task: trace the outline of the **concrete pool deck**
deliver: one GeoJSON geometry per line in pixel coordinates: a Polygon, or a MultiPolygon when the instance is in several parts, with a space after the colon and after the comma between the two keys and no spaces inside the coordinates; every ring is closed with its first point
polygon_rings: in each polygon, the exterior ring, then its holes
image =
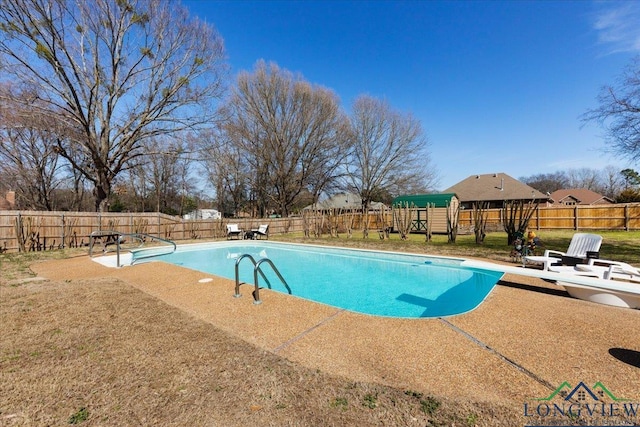
{"type": "Polygon", "coordinates": [[[86,256],[34,264],[31,269],[40,276],[56,281],[108,277],[116,278],[198,318],[260,347],[308,367],[359,381],[367,381],[459,399],[506,404],[521,412],[524,402],[548,396],[565,381],[574,386],[582,381],[590,387],[600,381],[616,396],[640,402],[640,311],[601,305],[572,298],[560,287],[536,278],[507,274],[478,308],[470,313],[439,319],[393,319],[358,314],[263,289],[260,293],[262,304],[254,305],[250,285],[242,285],[242,298],[233,298],[235,283],[230,280],[163,263],[153,262],[116,269],[103,266],[86,256]]]}

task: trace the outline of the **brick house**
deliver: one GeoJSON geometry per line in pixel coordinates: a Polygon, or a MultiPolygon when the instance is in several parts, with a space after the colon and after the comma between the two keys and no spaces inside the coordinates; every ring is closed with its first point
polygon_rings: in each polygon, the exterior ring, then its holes
{"type": "Polygon", "coordinates": [[[558,206],[591,205],[613,204],[615,202],[607,197],[587,189],[582,188],[580,189],[564,189],[558,190],[550,194],[549,199],[548,206],[558,206]]]}
{"type": "Polygon", "coordinates": [[[8,191],[4,196],[0,196],[0,210],[14,210],[15,208],[15,192],[13,191],[8,191]]]}
{"type": "Polygon", "coordinates": [[[489,202],[489,208],[502,208],[505,201],[522,200],[544,203],[548,201],[549,197],[541,192],[519,181],[504,173],[495,173],[491,174],[473,175],[441,192],[443,193],[455,193],[459,200],[462,208],[466,209],[470,209],[474,202],[489,202]]]}

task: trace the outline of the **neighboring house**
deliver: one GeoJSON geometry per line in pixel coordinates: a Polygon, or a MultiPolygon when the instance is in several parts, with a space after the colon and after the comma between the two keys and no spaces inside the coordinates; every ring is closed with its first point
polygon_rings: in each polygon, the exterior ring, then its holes
{"type": "Polygon", "coordinates": [[[564,189],[558,190],[550,194],[549,199],[548,206],[557,206],[555,207],[563,206],[586,205],[593,205],[612,204],[615,202],[607,197],[587,189],[581,188],[583,189],[564,189]]]}
{"type": "Polygon", "coordinates": [[[0,210],[14,210],[15,208],[15,192],[13,191],[8,191],[5,196],[0,196],[0,210]]]}
{"type": "Polygon", "coordinates": [[[549,197],[541,192],[519,181],[504,173],[495,173],[491,174],[473,175],[445,190],[441,193],[454,193],[458,196],[462,209],[468,209],[472,208],[474,202],[489,202],[489,208],[502,208],[505,201],[521,200],[538,202],[543,203],[548,201],[549,197]]]}
{"type": "MultiPolygon", "coordinates": [[[[358,210],[362,209],[362,200],[358,195],[351,193],[341,193],[319,202],[314,205],[309,205],[302,209],[305,210],[326,210],[333,209],[354,210],[358,210]]],[[[370,210],[381,210],[386,206],[380,202],[371,202],[369,206],[370,210]]]]}
{"type": "Polygon", "coordinates": [[[221,213],[217,210],[213,209],[199,209],[184,215],[183,219],[189,220],[208,219],[221,219],[222,217],[221,213]]]}

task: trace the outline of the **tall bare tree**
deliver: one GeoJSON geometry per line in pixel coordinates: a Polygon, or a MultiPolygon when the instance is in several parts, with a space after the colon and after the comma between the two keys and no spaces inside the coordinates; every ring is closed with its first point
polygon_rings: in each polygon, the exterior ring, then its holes
{"type": "Polygon", "coordinates": [[[618,168],[609,165],[599,170],[587,168],[573,169],[547,174],[540,174],[527,177],[521,177],[519,180],[544,193],[550,193],[562,189],[568,189],[585,188],[602,194],[615,200],[617,195],[623,188],[623,178],[618,168]]]}
{"type": "Polygon", "coordinates": [[[247,159],[240,146],[233,144],[219,128],[217,132],[207,132],[200,135],[201,153],[201,160],[204,174],[215,189],[217,209],[221,212],[234,215],[241,211],[249,209],[255,216],[255,198],[250,193],[249,182],[251,174],[247,159]]]}
{"type": "Polygon", "coordinates": [[[599,192],[613,200],[616,198],[619,193],[623,190],[624,186],[623,174],[619,169],[611,165],[609,165],[601,170],[600,175],[601,177],[599,187],[599,192]]]}
{"type": "MultiPolygon", "coordinates": [[[[62,170],[64,165],[55,149],[57,135],[46,128],[55,129],[55,124],[51,125],[45,118],[35,114],[29,109],[22,108],[22,103],[8,102],[0,102],[0,167],[6,172],[11,172],[12,179],[8,181],[16,192],[17,205],[23,209],[46,210],[51,210],[55,209],[54,191],[61,183],[63,176],[62,170]]],[[[27,102],[31,97],[28,93],[14,93],[15,97],[27,102]]],[[[10,93],[8,86],[3,85],[0,89],[0,98],[5,97],[10,93]]]]}
{"type": "Polygon", "coordinates": [[[37,210],[55,210],[53,191],[60,185],[60,176],[56,176],[60,168],[58,155],[48,148],[47,144],[41,141],[52,136],[33,129],[19,129],[6,132],[6,137],[0,143],[0,163],[14,174],[12,182],[16,191],[16,196],[19,203],[23,208],[37,210]]]}
{"type": "Polygon", "coordinates": [[[599,191],[601,188],[601,171],[590,168],[578,168],[576,169],[568,169],[565,173],[568,178],[568,188],[584,188],[593,191],[599,191]]]}
{"type": "Polygon", "coordinates": [[[430,160],[427,141],[423,134],[420,122],[408,114],[402,114],[393,110],[388,103],[369,96],[364,95],[357,98],[352,108],[351,121],[351,144],[353,148],[348,159],[346,170],[347,185],[362,198],[363,207],[367,207],[373,199],[374,195],[386,192],[397,195],[406,192],[427,191],[433,187],[437,179],[437,174],[434,168],[430,166],[430,160]]]}
{"type": "Polygon", "coordinates": [[[598,97],[599,106],[586,112],[582,119],[587,122],[592,121],[600,123],[606,131],[605,138],[610,145],[611,151],[634,162],[640,162],[640,55],[637,55],[630,63],[614,85],[607,85],[602,88],[598,97]]]}
{"type": "Polygon", "coordinates": [[[260,60],[252,73],[244,72],[239,75],[236,87],[228,105],[230,119],[225,129],[230,140],[242,148],[253,172],[252,188],[259,190],[256,195],[260,204],[273,204],[280,215],[287,216],[302,193],[319,194],[337,175],[338,168],[347,151],[345,147],[346,120],[340,109],[338,100],[334,93],[327,89],[313,85],[272,63],[268,65],[260,60]]]}
{"type": "Polygon", "coordinates": [[[96,209],[104,210],[115,178],[132,159],[145,155],[143,141],[148,138],[209,124],[215,111],[213,104],[221,95],[225,69],[223,41],[211,26],[189,17],[187,10],[178,1],[146,0],[0,0],[0,78],[18,81],[33,87],[40,96],[38,104],[45,114],[55,112],[59,120],[66,120],[82,131],[78,139],[60,139],[57,150],[94,185],[96,209]],[[77,151],[83,152],[88,162],[77,163],[77,151]]]}
{"type": "Polygon", "coordinates": [[[537,174],[529,177],[521,177],[519,180],[536,189],[544,193],[554,193],[552,192],[569,187],[569,179],[566,173],[562,171],[558,172],[537,174]]]}

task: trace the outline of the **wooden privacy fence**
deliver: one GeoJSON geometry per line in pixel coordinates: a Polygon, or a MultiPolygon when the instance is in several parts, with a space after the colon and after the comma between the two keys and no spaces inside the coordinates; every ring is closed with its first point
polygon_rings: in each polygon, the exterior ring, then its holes
{"type": "Polygon", "coordinates": [[[257,229],[260,224],[269,224],[269,233],[283,233],[293,230],[302,230],[302,220],[298,218],[252,219],[226,219],[184,220],[179,217],[155,213],[111,213],[77,212],[23,211],[0,211],[0,252],[21,250],[28,251],[85,246],[89,245],[89,236],[92,232],[100,230],[111,230],[125,234],[142,233],[172,240],[182,240],[222,238],[226,236],[226,224],[236,223],[244,230],[257,229]]]}
{"type": "MultiPolygon", "coordinates": [[[[237,218],[186,220],[179,217],[156,213],[114,213],[35,211],[0,211],[0,252],[11,251],[35,251],[84,246],[89,246],[89,237],[92,232],[100,230],[116,231],[125,234],[141,233],[171,240],[188,240],[226,238],[226,224],[235,223],[244,231],[256,229],[262,224],[269,224],[269,234],[278,234],[292,232],[303,232],[308,225],[303,217],[275,218],[237,218]]],[[[315,212],[311,219],[320,234],[328,234],[333,230],[344,234],[349,222],[354,230],[363,230],[365,220],[362,213],[332,214],[315,212]]],[[[391,210],[384,215],[370,213],[367,217],[369,230],[377,230],[391,225],[391,210]]]]}
{"type": "MultiPolygon", "coordinates": [[[[257,218],[188,220],[159,213],[106,213],[84,212],[14,211],[0,211],[0,252],[23,250],[47,250],[56,248],[88,245],[90,233],[100,230],[111,230],[123,233],[143,233],[172,240],[183,240],[224,238],[226,234],[226,224],[236,223],[244,230],[256,229],[261,224],[269,224],[269,234],[293,232],[301,233],[309,229],[309,218],[298,217],[261,219],[257,218]]],[[[591,206],[577,206],[556,208],[538,207],[530,222],[529,228],[539,230],[567,229],[576,230],[640,230],[640,203],[591,206]]],[[[333,214],[315,212],[312,219],[320,233],[344,233],[348,230],[363,231],[365,219],[369,220],[367,229],[375,233],[382,228],[394,227],[391,210],[380,213],[370,212],[366,218],[361,212],[333,214]]],[[[488,229],[502,231],[502,209],[489,209],[487,223],[488,229]]],[[[469,210],[460,210],[459,227],[462,232],[473,228],[473,212],[469,210]]]]}
{"type": "MultiPolygon", "coordinates": [[[[621,204],[556,207],[538,207],[529,222],[529,229],[542,230],[566,229],[575,230],[622,230],[627,231],[640,230],[640,203],[630,203],[628,204],[621,204]]],[[[487,209],[488,216],[487,223],[491,229],[502,229],[503,218],[501,209],[487,209]]],[[[460,210],[459,227],[464,228],[473,227],[473,210],[460,210]]]]}

